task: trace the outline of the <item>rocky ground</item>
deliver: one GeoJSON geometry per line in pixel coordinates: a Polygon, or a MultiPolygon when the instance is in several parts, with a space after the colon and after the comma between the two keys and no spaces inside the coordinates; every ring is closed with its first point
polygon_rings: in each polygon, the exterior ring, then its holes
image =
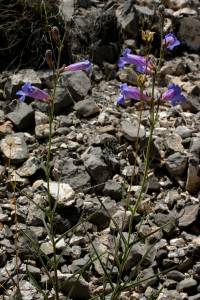
{"type": "MultiPolygon", "coordinates": [[[[75,282],[70,276],[85,265],[95,253],[91,241],[102,259],[115,284],[117,270],[114,260],[114,238],[119,235],[115,224],[111,219],[115,220],[119,227],[123,225],[123,234],[127,235],[130,212],[126,212],[126,220],[123,224],[127,191],[130,190],[130,203],[134,204],[140,189],[139,185],[144,169],[144,156],[149,130],[149,114],[148,110],[142,112],[142,123],[139,134],[139,152],[136,157],[136,144],[140,112],[137,103],[129,104],[125,107],[116,107],[114,103],[119,93],[119,82],[125,82],[134,85],[137,76],[131,67],[119,72],[116,63],[121,51],[122,46],[136,47],[138,53],[143,54],[143,48],[139,35],[141,24],[151,24],[155,31],[158,26],[158,19],[154,11],[157,1],[114,1],[80,0],[76,1],[65,1],[64,13],[66,18],[74,18],[71,49],[82,56],[87,49],[92,54],[94,67],[91,79],[82,71],[62,75],[56,92],[55,117],[53,129],[50,192],[53,199],[57,197],[59,188],[58,207],[55,219],[55,230],[57,238],[78,223],[81,217],[88,217],[86,222],[74,229],[73,234],[62,237],[57,245],[57,254],[62,253],[58,271],[61,299],[65,297],[75,282]],[[132,186],[129,186],[135,161],[137,173],[132,186]]],[[[182,44],[179,49],[168,55],[157,80],[158,92],[163,91],[170,81],[180,85],[187,98],[187,103],[174,107],[164,103],[160,108],[159,115],[153,137],[152,158],[144,198],[133,221],[132,232],[132,239],[137,236],[141,238],[131,249],[125,269],[124,280],[132,276],[138,262],[149,248],[149,252],[137,272],[138,279],[150,278],[135,288],[122,293],[121,300],[167,299],[196,300],[200,299],[200,130],[200,59],[198,54],[200,49],[200,25],[198,1],[180,0],[165,1],[167,18],[165,28],[168,32],[175,29],[182,44]],[[158,298],[150,298],[163,288],[158,298]],[[175,267],[170,272],[160,274],[171,267],[175,267]]],[[[43,206],[47,206],[44,166],[47,153],[49,128],[46,104],[29,99],[24,103],[18,103],[15,94],[22,82],[30,81],[33,85],[48,89],[52,87],[52,75],[50,71],[37,71],[28,69],[17,72],[3,72],[0,77],[0,201],[0,299],[14,299],[16,288],[14,283],[17,277],[17,266],[22,299],[43,299],[28,276],[28,271],[42,287],[51,290],[44,269],[27,237],[21,234],[22,229],[37,242],[47,257],[52,258],[53,250],[45,229],[41,211],[34,203],[43,206]],[[16,265],[16,248],[19,257],[16,265]]],[[[111,286],[104,287],[102,279],[104,272],[99,261],[95,260],[76,281],[76,288],[72,291],[71,299],[89,299],[104,292],[107,296],[97,299],[110,299],[109,292],[111,286]]],[[[154,56],[157,49],[155,40],[153,47],[154,56]]],[[[124,246],[122,241],[119,251],[123,252],[124,246]]],[[[150,80],[147,85],[147,91],[151,84],[150,80]]]]}

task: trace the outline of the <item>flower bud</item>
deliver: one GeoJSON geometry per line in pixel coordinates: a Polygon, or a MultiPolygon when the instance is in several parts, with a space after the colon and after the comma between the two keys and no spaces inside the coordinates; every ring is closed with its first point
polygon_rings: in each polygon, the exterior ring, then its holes
{"type": "Polygon", "coordinates": [[[53,26],[51,30],[52,37],[54,41],[58,43],[59,41],[60,43],[60,35],[59,30],[57,26],[53,26]]]}
{"type": "Polygon", "coordinates": [[[51,68],[52,70],[53,66],[52,53],[52,52],[49,48],[47,51],[46,49],[45,58],[45,59],[50,69],[51,68]]]}
{"type": "Polygon", "coordinates": [[[152,32],[148,30],[144,31],[142,30],[141,34],[142,36],[142,40],[143,40],[150,43],[151,42],[153,41],[154,36],[155,32],[152,32]]]}

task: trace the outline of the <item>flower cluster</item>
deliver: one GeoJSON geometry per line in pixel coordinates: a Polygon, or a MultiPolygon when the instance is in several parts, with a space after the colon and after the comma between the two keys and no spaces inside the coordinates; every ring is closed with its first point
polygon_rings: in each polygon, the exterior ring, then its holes
{"type": "MultiPolygon", "coordinates": [[[[150,75],[154,74],[156,70],[156,66],[151,59],[143,56],[131,54],[131,50],[127,48],[124,50],[123,54],[120,58],[118,63],[119,69],[123,69],[126,64],[130,64],[134,65],[137,72],[142,73],[146,75],[150,75]]],[[[126,99],[143,100],[150,100],[149,96],[136,87],[131,87],[126,84],[120,84],[120,94],[116,101],[116,104],[124,104],[126,99]]],[[[174,106],[183,102],[186,100],[185,96],[181,92],[180,86],[173,84],[169,84],[168,89],[161,95],[159,100],[168,101],[174,106]]],[[[179,45],[180,45],[180,42],[173,33],[168,33],[164,38],[162,42],[163,46],[170,50],[179,45]]]]}

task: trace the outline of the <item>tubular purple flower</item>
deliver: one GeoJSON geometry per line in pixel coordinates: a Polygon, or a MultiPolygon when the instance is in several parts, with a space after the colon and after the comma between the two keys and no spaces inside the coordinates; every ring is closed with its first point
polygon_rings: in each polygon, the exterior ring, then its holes
{"type": "Polygon", "coordinates": [[[92,63],[88,60],[84,60],[86,61],[83,61],[75,63],[69,65],[63,69],[63,72],[68,71],[72,71],[85,70],[90,76],[92,72],[92,63]]]}
{"type": "Polygon", "coordinates": [[[163,45],[166,46],[167,49],[173,50],[173,48],[180,45],[180,42],[176,37],[174,33],[170,33],[166,35],[163,40],[163,45]]]}
{"type": "Polygon", "coordinates": [[[123,53],[123,54],[122,58],[121,56],[118,63],[119,68],[123,69],[126,64],[133,64],[137,66],[145,66],[147,63],[147,59],[144,57],[137,55],[135,55],[131,54],[131,50],[128,48],[126,48],[123,53]]]}
{"type": "Polygon", "coordinates": [[[121,92],[117,100],[116,99],[116,104],[124,104],[126,99],[143,100],[148,100],[150,99],[149,96],[148,96],[142,92],[139,88],[135,87],[130,87],[125,83],[120,85],[120,90],[121,92]]]}
{"type": "Polygon", "coordinates": [[[155,67],[151,61],[151,60],[146,58],[142,56],[136,55],[131,54],[131,50],[128,48],[126,48],[123,53],[123,56],[119,58],[118,67],[121,69],[123,69],[126,64],[132,64],[136,66],[136,71],[140,73],[151,74],[154,72],[155,67]]]}
{"type": "Polygon", "coordinates": [[[168,85],[168,87],[167,91],[164,92],[161,97],[161,100],[165,100],[170,101],[173,106],[180,104],[183,102],[187,101],[186,100],[185,96],[182,94],[181,93],[181,88],[179,86],[172,83],[168,85]]]}
{"type": "Polygon", "coordinates": [[[42,90],[34,86],[32,86],[30,82],[26,82],[22,87],[21,90],[17,91],[16,95],[21,97],[18,99],[22,102],[24,102],[26,96],[39,100],[46,101],[48,101],[50,98],[49,94],[42,90]]]}

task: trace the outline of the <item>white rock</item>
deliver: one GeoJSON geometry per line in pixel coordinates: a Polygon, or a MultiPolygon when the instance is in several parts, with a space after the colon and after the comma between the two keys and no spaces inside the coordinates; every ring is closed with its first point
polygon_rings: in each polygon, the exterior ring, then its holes
{"type": "MultiPolygon", "coordinates": [[[[58,204],[63,204],[61,205],[67,206],[71,205],[73,201],[70,201],[74,199],[75,193],[74,191],[69,184],[64,183],[54,182],[52,182],[54,181],[50,182],[50,193],[52,197],[56,200],[58,204]]],[[[45,188],[47,188],[47,184],[45,181],[43,184],[45,188]]]]}

